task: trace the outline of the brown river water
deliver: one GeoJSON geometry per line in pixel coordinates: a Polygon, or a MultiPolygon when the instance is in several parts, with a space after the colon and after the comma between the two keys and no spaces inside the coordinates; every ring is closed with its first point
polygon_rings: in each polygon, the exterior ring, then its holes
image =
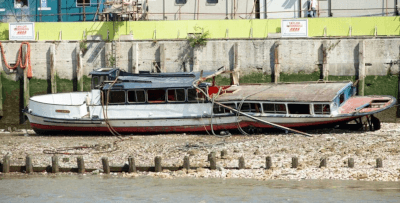
{"type": "Polygon", "coordinates": [[[30,175],[10,176],[0,175],[0,202],[400,202],[400,182],[341,181],[337,180],[316,180],[286,181],[278,180],[260,181],[248,179],[198,179],[188,178],[164,179],[149,177],[124,178],[119,175],[114,176],[88,175],[30,175]]]}

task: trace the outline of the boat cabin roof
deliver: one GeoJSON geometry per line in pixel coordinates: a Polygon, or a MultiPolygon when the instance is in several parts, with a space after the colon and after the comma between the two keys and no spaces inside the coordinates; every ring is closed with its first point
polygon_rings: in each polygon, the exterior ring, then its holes
{"type": "MultiPolygon", "coordinates": [[[[206,77],[213,74],[218,71],[213,71],[193,72],[185,72],[163,73],[155,73],[143,72],[136,74],[120,71],[118,78],[117,83],[112,86],[112,89],[140,89],[163,88],[193,88],[193,82],[201,77],[206,77]]],[[[109,83],[104,85],[103,90],[110,89],[111,84],[109,83]]],[[[208,84],[201,83],[199,86],[204,87],[208,84]]],[[[97,73],[93,73],[92,75],[97,75],[97,73]]]]}
{"type": "Polygon", "coordinates": [[[352,82],[342,82],[314,83],[308,82],[310,83],[286,83],[274,84],[252,85],[248,85],[232,86],[226,89],[226,93],[219,96],[216,101],[222,102],[227,101],[231,101],[246,98],[246,100],[261,101],[269,101],[300,102],[330,102],[344,89],[352,86],[352,82]]]}

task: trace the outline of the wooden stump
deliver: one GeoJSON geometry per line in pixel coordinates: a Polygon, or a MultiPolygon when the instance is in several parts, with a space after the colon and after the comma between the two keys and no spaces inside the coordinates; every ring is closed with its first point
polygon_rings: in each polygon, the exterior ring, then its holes
{"type": "Polygon", "coordinates": [[[10,156],[6,155],[5,157],[4,155],[3,162],[3,168],[2,173],[9,173],[10,171],[10,156]]]}
{"type": "Polygon", "coordinates": [[[110,174],[110,169],[108,159],[107,157],[103,157],[102,160],[103,170],[105,174],[110,174]]]}
{"type": "Polygon", "coordinates": [[[188,156],[185,156],[184,158],[183,167],[184,169],[189,170],[190,168],[190,160],[188,156]]]}
{"type": "Polygon", "coordinates": [[[155,158],[155,172],[162,172],[161,159],[161,157],[157,156],[155,158]]]}
{"type": "Polygon", "coordinates": [[[320,164],[319,168],[326,167],[327,167],[327,158],[323,157],[325,158],[321,158],[320,163],[320,164]]]}
{"type": "Polygon", "coordinates": [[[226,149],[225,149],[221,151],[221,158],[226,158],[228,154],[226,149]]]}
{"type": "Polygon", "coordinates": [[[210,161],[210,169],[212,170],[216,170],[216,157],[215,156],[211,156],[210,161]]]}
{"type": "Polygon", "coordinates": [[[136,173],[137,171],[135,164],[135,161],[133,157],[129,157],[128,159],[129,167],[128,172],[131,173],[136,173]]]}
{"type": "Polygon", "coordinates": [[[32,173],[33,171],[32,159],[30,155],[27,155],[26,158],[26,173],[32,173]]]}
{"type": "Polygon", "coordinates": [[[350,168],[354,168],[354,159],[352,158],[348,158],[348,167],[350,168]]]}
{"type": "Polygon", "coordinates": [[[376,161],[376,168],[382,168],[383,167],[383,163],[382,158],[377,158],[376,161]]]}
{"type": "Polygon", "coordinates": [[[77,157],[78,173],[83,174],[81,173],[85,173],[85,169],[84,160],[82,156],[78,157],[77,157]]]}
{"type": "Polygon", "coordinates": [[[58,157],[55,155],[52,157],[52,173],[58,173],[59,171],[58,157]]]}
{"type": "Polygon", "coordinates": [[[298,166],[298,158],[296,157],[292,157],[292,168],[297,168],[298,166]]]}
{"type": "Polygon", "coordinates": [[[245,161],[243,156],[239,158],[239,169],[245,169],[245,161]]]}
{"type": "Polygon", "coordinates": [[[271,169],[272,165],[272,158],[269,156],[267,156],[266,159],[266,167],[264,168],[268,169],[271,169]]]}

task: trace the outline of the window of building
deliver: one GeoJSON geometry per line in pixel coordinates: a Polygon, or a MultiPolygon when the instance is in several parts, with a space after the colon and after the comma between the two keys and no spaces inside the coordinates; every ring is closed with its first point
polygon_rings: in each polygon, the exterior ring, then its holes
{"type": "Polygon", "coordinates": [[[263,107],[264,113],[279,114],[286,114],[286,105],[284,104],[271,104],[265,103],[267,104],[263,104],[263,107]]]}
{"type": "Polygon", "coordinates": [[[314,104],[314,113],[317,114],[330,114],[330,105],[328,104],[314,104]]]}
{"type": "Polygon", "coordinates": [[[78,7],[82,7],[83,5],[88,6],[90,6],[90,1],[92,0],[77,0],[76,3],[77,8],[78,7]]]}
{"type": "Polygon", "coordinates": [[[289,115],[290,114],[310,114],[310,105],[308,104],[288,104],[289,115]]]}
{"type": "Polygon", "coordinates": [[[134,91],[128,91],[128,102],[131,103],[141,103],[145,102],[145,94],[144,90],[138,90],[134,91]]]}
{"type": "Polygon", "coordinates": [[[218,0],[207,0],[207,3],[210,4],[217,4],[218,2],[218,0]]]}
{"type": "MultiPolygon", "coordinates": [[[[112,90],[111,92],[110,90],[109,99],[109,104],[121,104],[125,103],[125,91],[119,90],[112,90]]],[[[108,96],[106,95],[105,95],[106,97],[108,96]]]]}
{"type": "MultiPolygon", "coordinates": [[[[188,101],[191,102],[204,102],[206,100],[206,96],[201,92],[196,89],[188,89],[188,101]]],[[[207,93],[206,90],[207,89],[201,88],[203,91],[207,93]]]]}
{"type": "Polygon", "coordinates": [[[167,98],[169,102],[184,102],[186,98],[185,91],[184,89],[171,89],[169,90],[168,91],[168,96],[167,98]]]}
{"type": "MultiPolygon", "coordinates": [[[[219,105],[215,104],[213,108],[213,113],[217,114],[226,113],[236,113],[231,110],[227,108],[225,108],[219,105]]],[[[230,107],[234,109],[236,109],[236,104],[234,103],[224,103],[223,105],[230,107]]]]}
{"type": "Polygon", "coordinates": [[[14,0],[14,8],[18,8],[29,7],[28,0],[14,0]]]}
{"type": "Polygon", "coordinates": [[[186,4],[187,2],[187,0],[175,0],[176,4],[186,4]]]}
{"type": "Polygon", "coordinates": [[[164,89],[151,89],[153,90],[148,90],[147,92],[148,102],[151,103],[161,103],[165,102],[166,96],[165,98],[166,92],[164,89]]]}

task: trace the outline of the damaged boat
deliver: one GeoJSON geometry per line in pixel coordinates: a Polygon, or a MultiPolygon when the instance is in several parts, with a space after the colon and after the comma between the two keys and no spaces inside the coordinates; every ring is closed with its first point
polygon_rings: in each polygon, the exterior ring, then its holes
{"type": "Polygon", "coordinates": [[[329,124],[335,125],[366,117],[370,123],[375,129],[379,129],[379,120],[372,115],[391,107],[397,102],[393,96],[355,96],[356,88],[352,82],[315,82],[267,84],[252,84],[221,86],[215,85],[215,76],[227,72],[223,67],[216,71],[169,73],[159,73],[141,72],[137,74],[130,73],[117,69],[103,68],[91,71],[92,81],[92,88],[90,92],[77,92],[50,94],[31,97],[28,105],[24,110],[30,122],[31,127],[39,134],[59,131],[63,133],[82,132],[140,133],[145,132],[184,132],[226,130],[241,128],[270,128],[275,127],[287,130],[291,128],[329,124]]]}

